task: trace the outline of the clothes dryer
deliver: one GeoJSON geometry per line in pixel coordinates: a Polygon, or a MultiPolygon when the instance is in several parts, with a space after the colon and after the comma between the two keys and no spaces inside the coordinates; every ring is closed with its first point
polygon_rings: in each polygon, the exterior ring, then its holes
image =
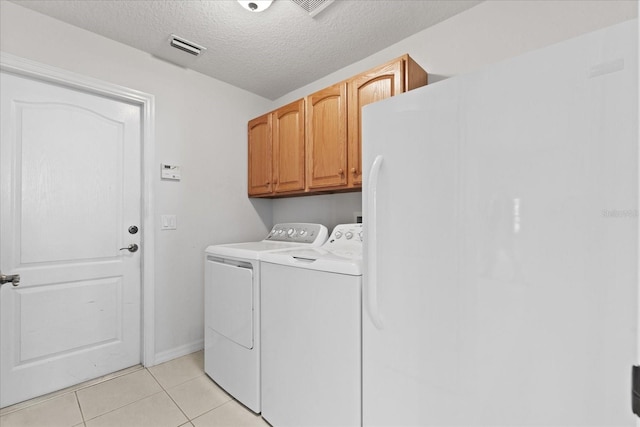
{"type": "Polygon", "coordinates": [[[260,353],[261,349],[260,328],[260,260],[263,254],[295,248],[320,246],[327,240],[328,229],[320,224],[296,223],[276,224],[263,241],[210,246],[205,249],[205,346],[204,354],[205,372],[221,387],[240,402],[256,413],[261,412],[260,381],[260,353]]]}

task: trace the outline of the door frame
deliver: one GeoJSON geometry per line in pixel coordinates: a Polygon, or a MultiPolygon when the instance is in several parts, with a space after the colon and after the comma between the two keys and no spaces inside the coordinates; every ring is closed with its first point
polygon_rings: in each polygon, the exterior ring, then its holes
{"type": "Polygon", "coordinates": [[[40,63],[0,51],[0,71],[70,88],[90,94],[97,95],[139,106],[141,110],[141,172],[141,201],[142,217],[141,238],[142,244],[141,291],[141,363],[146,367],[155,365],[155,308],[154,285],[154,196],[153,165],[155,161],[154,142],[155,96],[150,94],[40,63]]]}

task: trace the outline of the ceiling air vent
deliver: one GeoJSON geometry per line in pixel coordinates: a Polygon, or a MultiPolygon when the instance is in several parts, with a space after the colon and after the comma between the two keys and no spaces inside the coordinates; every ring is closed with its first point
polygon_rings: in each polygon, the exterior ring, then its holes
{"type": "Polygon", "coordinates": [[[312,17],[314,17],[323,10],[327,8],[330,4],[334,2],[334,0],[290,0],[299,6],[303,9],[312,17]]]}
{"type": "Polygon", "coordinates": [[[206,48],[193,42],[189,41],[185,39],[172,34],[170,40],[170,45],[185,52],[189,53],[195,56],[198,56],[206,50],[206,48]]]}

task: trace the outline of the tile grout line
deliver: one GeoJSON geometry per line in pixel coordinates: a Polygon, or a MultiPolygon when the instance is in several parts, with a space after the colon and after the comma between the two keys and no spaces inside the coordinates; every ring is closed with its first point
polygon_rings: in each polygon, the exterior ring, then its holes
{"type": "Polygon", "coordinates": [[[203,413],[189,420],[189,423],[190,421],[193,425],[193,420],[194,420],[212,412],[236,400],[233,398],[231,398],[231,399],[217,406],[216,407],[206,411],[203,413]]]}
{"type": "MultiPolygon", "coordinates": [[[[176,386],[182,385],[186,383],[202,376],[206,376],[206,373],[203,371],[202,373],[186,380],[179,383],[175,384],[168,388],[178,387],[176,386]]],[[[160,382],[148,368],[143,368],[146,369],[158,383],[163,390],[165,390],[164,386],[160,383],[160,382]]]]}
{"type": "Polygon", "coordinates": [[[218,409],[227,404],[231,402],[236,401],[232,396],[230,399],[213,408],[210,409],[188,420],[193,424],[192,421],[208,413],[218,409]]]}
{"type": "Polygon", "coordinates": [[[86,422],[89,421],[94,420],[98,418],[108,414],[126,407],[139,402],[150,397],[157,395],[164,392],[168,395],[168,394],[164,388],[148,369],[143,366],[141,370],[146,370],[156,382],[161,389],[161,390],[156,392],[140,398],[134,401],[110,410],[101,414],[95,416],[86,420],[85,421],[83,413],[83,420],[85,423],[85,427],[86,427],[86,422]]]}
{"type": "MultiPolygon", "coordinates": [[[[164,391],[171,400],[176,406],[179,410],[185,417],[186,418],[188,423],[191,423],[190,417],[188,416],[180,406],[168,392],[169,391],[164,390],[164,391]]],[[[182,425],[186,424],[187,423],[183,423],[182,425]]]]}
{"type": "MultiPolygon", "coordinates": [[[[193,424],[193,420],[202,416],[221,407],[230,402],[236,400],[230,395],[230,399],[217,406],[206,411],[192,418],[189,417],[171,395],[168,391],[153,374],[148,368],[145,368],[149,373],[156,381],[178,408],[185,416],[188,421],[186,422],[193,424]]],[[[201,377],[208,377],[204,372],[200,375],[199,375],[168,388],[173,388],[185,384],[190,381],[192,381],[201,377]]],[[[227,394],[225,390],[225,394],[227,394]]]]}
{"type": "Polygon", "coordinates": [[[49,393],[0,409],[0,416],[4,416],[14,412],[20,411],[52,400],[64,396],[73,392],[77,392],[108,381],[123,376],[133,373],[145,368],[141,365],[134,365],[134,366],[118,371],[78,384],[70,386],[66,388],[49,393]]]}
{"type": "Polygon", "coordinates": [[[216,409],[233,400],[233,398],[222,404],[191,419],[168,392],[168,389],[182,385],[206,375],[204,371],[195,376],[170,387],[165,388],[151,371],[147,368],[141,365],[138,365],[113,373],[61,390],[23,402],[17,404],[8,412],[5,407],[0,415],[4,416],[12,413],[21,411],[66,395],[73,393],[76,403],[81,415],[82,423],[85,427],[87,422],[106,415],[139,402],[144,399],[157,395],[163,391],[177,407],[187,420],[186,423],[192,424],[193,420],[207,413],[216,409]],[[149,373],[161,390],[119,407],[87,419],[81,405],[78,393],[84,390],[145,369],[149,373]]]}
{"type": "Polygon", "coordinates": [[[74,393],[76,400],[76,402],[80,411],[81,417],[84,425],[86,426],[85,422],[86,422],[83,410],[82,411],[82,406],[80,403],[78,395],[78,390],[76,390],[72,393],[74,393]]]}
{"type": "Polygon", "coordinates": [[[112,409],[106,412],[84,421],[86,426],[86,421],[91,421],[104,416],[111,413],[127,407],[137,403],[143,400],[159,394],[165,391],[163,390],[156,392],[129,403],[125,405],[112,409]]]}
{"type": "MultiPolygon", "coordinates": [[[[188,423],[192,423],[189,417],[178,404],[170,394],[160,382],[153,374],[153,373],[146,368],[145,368],[158,384],[165,393],[171,400],[185,417],[186,418],[188,423]]],[[[184,425],[186,423],[184,423],[180,425],[184,425]]],[[[186,380],[185,383],[187,382],[186,380]]]]}
{"type": "MultiPolygon", "coordinates": [[[[112,409],[108,411],[92,417],[87,419],[86,420],[84,414],[81,409],[81,411],[85,425],[86,426],[86,422],[89,421],[94,420],[102,416],[141,401],[142,400],[160,393],[162,391],[157,391],[159,392],[149,394],[138,399],[121,406],[112,409]]],[[[120,377],[115,377],[101,383],[92,385],[91,387],[95,386],[105,383],[105,382],[119,378],[120,377]]],[[[126,375],[132,374],[138,372],[142,370],[147,370],[143,366],[142,369],[137,370],[126,375]]],[[[90,387],[86,387],[76,391],[76,392],[85,390],[85,389],[90,387]]],[[[78,402],[79,404],[79,397],[78,402]]]]}

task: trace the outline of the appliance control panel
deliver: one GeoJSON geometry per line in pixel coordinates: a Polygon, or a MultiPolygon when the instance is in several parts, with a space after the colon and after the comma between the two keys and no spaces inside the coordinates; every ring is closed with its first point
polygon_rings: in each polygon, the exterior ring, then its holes
{"type": "Polygon", "coordinates": [[[305,243],[316,246],[320,245],[326,241],[328,233],[327,229],[323,224],[301,223],[285,223],[281,224],[276,224],[265,239],[265,241],[293,242],[298,243],[305,243]]]}
{"type": "Polygon", "coordinates": [[[362,255],[363,228],[363,223],[355,223],[353,224],[344,224],[336,225],[326,243],[321,247],[336,254],[346,256],[348,255],[357,257],[362,255]]]}

